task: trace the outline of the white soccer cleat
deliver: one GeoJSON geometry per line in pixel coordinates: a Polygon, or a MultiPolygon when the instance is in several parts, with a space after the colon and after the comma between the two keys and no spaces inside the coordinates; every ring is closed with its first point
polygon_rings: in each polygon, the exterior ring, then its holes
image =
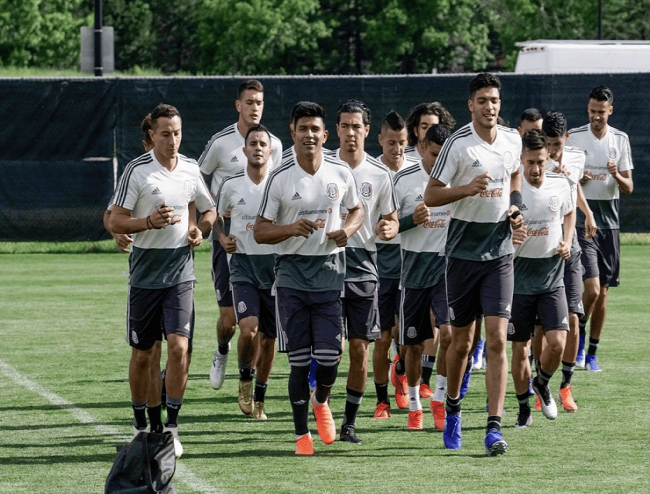
{"type": "Polygon", "coordinates": [[[164,426],[163,429],[163,433],[169,432],[173,435],[174,449],[175,457],[180,458],[183,453],[183,447],[179,439],[178,434],[178,427],[168,427],[164,426]]]}
{"type": "Polygon", "coordinates": [[[220,389],[222,386],[225,379],[225,374],[226,366],[231,347],[230,342],[228,345],[229,352],[227,354],[223,355],[219,353],[218,348],[215,351],[210,370],[209,374],[211,386],[215,389],[220,389]]]}

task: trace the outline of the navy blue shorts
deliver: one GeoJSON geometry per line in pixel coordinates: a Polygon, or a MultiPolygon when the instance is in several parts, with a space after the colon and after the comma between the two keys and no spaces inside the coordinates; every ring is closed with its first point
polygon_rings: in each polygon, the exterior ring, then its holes
{"type": "Polygon", "coordinates": [[[568,308],[569,312],[580,315],[584,315],[584,307],[582,301],[582,278],[583,268],[581,262],[581,256],[579,251],[571,256],[568,260],[565,260],[564,269],[564,282],[568,308]]]}
{"type": "Polygon", "coordinates": [[[380,278],[379,283],[378,303],[379,307],[380,327],[381,331],[390,331],[395,325],[396,317],[399,313],[401,296],[400,283],[400,279],[384,278],[380,278]]]}
{"type": "Polygon", "coordinates": [[[527,342],[533,335],[537,317],[544,332],[551,330],[569,330],[567,301],[563,286],[550,292],[531,295],[514,294],[513,298],[512,315],[508,329],[508,341],[527,342]]]}
{"type": "Polygon", "coordinates": [[[450,322],[453,326],[460,327],[467,326],[475,320],[480,313],[486,316],[496,316],[509,319],[511,315],[512,298],[514,286],[514,278],[513,257],[512,254],[488,261],[472,261],[454,258],[447,258],[446,280],[450,322]]]}
{"type": "Polygon", "coordinates": [[[436,326],[449,323],[445,285],[443,281],[434,286],[421,289],[409,288],[403,288],[400,314],[399,337],[398,344],[403,345],[415,345],[433,337],[433,329],[431,325],[430,310],[434,313],[436,326]]]}
{"type": "Polygon", "coordinates": [[[373,341],[379,338],[380,335],[377,282],[364,281],[366,282],[345,282],[344,295],[342,299],[342,312],[347,332],[347,339],[355,338],[364,339],[369,341],[373,341]]]}
{"type": "Polygon", "coordinates": [[[237,322],[248,317],[256,317],[258,320],[258,330],[262,333],[271,338],[276,338],[277,334],[276,323],[275,299],[271,294],[271,290],[262,290],[251,284],[242,282],[232,284],[233,300],[237,322]]]}
{"type": "Polygon", "coordinates": [[[584,228],[576,228],[576,232],[582,250],[581,257],[582,264],[584,268],[583,280],[599,277],[601,287],[618,287],[620,283],[619,269],[620,271],[620,247],[619,230],[598,230],[595,237],[590,239],[584,238],[584,228]]]}
{"type": "Polygon", "coordinates": [[[333,290],[321,292],[312,292],[283,287],[278,287],[276,295],[276,311],[279,323],[278,330],[278,350],[283,353],[310,347],[314,350],[335,350],[340,354],[342,350],[342,339],[344,335],[342,313],[341,294],[340,290],[333,290]]]}
{"type": "Polygon", "coordinates": [[[213,240],[212,247],[212,278],[219,307],[233,307],[233,302],[232,293],[230,285],[230,272],[228,263],[227,254],[218,240],[213,240]]]}

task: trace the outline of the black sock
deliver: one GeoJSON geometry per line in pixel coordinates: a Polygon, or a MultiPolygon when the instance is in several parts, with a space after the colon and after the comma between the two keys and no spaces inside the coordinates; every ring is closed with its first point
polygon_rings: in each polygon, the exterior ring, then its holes
{"type": "Polygon", "coordinates": [[[382,384],[375,382],[375,386],[377,395],[377,404],[384,403],[389,404],[388,391],[388,381],[382,384]]]}
{"type": "Polygon", "coordinates": [[[218,342],[218,352],[222,355],[224,355],[228,354],[229,350],[229,343],[227,342],[224,344],[218,342]]]}
{"type": "Polygon", "coordinates": [[[239,370],[240,380],[244,382],[248,382],[252,381],[253,376],[253,372],[251,368],[251,362],[245,363],[240,362],[239,365],[239,370]]]}
{"type": "Polygon", "coordinates": [[[359,392],[351,389],[350,388],[346,388],[347,395],[346,399],[345,410],[342,426],[350,425],[354,425],[356,421],[356,416],[360,405],[362,400],[363,392],[359,392]]]}
{"type": "Polygon", "coordinates": [[[446,413],[449,414],[459,414],[461,411],[461,400],[460,396],[454,399],[453,399],[448,395],[447,394],[446,403],[446,413]]]}
{"type": "Polygon", "coordinates": [[[530,394],[527,390],[525,393],[516,395],[519,405],[519,412],[522,413],[526,413],[530,414],[531,410],[530,408],[529,401],[530,394]]]}
{"type": "Polygon", "coordinates": [[[587,354],[590,355],[596,355],[597,347],[598,349],[599,339],[595,339],[590,336],[589,339],[589,344],[587,354]]]}
{"type": "Polygon", "coordinates": [[[395,364],[395,373],[398,375],[404,375],[405,371],[405,363],[404,359],[400,357],[400,358],[395,364]]]}
{"type": "Polygon", "coordinates": [[[562,374],[561,389],[570,386],[572,377],[575,367],[575,363],[569,363],[562,361],[562,374]]]}
{"type": "Polygon", "coordinates": [[[254,400],[257,402],[264,402],[265,400],[265,394],[268,384],[268,382],[261,382],[258,380],[256,380],[255,385],[254,396],[254,400]]]}
{"type": "Polygon", "coordinates": [[[291,365],[290,368],[290,373],[288,387],[290,401],[292,406],[295,431],[295,435],[303,435],[309,432],[308,422],[309,402],[310,393],[308,379],[310,365],[302,366],[291,365]]]}
{"type": "Polygon", "coordinates": [[[552,374],[550,375],[546,373],[542,370],[541,366],[538,367],[537,379],[538,383],[543,387],[546,387],[552,377],[552,374]]]}
{"type": "Polygon", "coordinates": [[[156,433],[162,432],[161,407],[160,405],[153,407],[147,407],[147,414],[149,419],[150,425],[150,431],[156,433]]]}
{"type": "Polygon", "coordinates": [[[320,403],[325,403],[330,395],[331,389],[336,379],[337,373],[338,365],[329,366],[325,366],[319,363],[318,363],[316,371],[316,379],[317,385],[315,395],[316,400],[320,403]]]}
{"type": "Polygon", "coordinates": [[[436,357],[434,356],[423,354],[421,358],[422,365],[421,374],[421,384],[429,385],[433,369],[435,363],[436,357]]]}
{"type": "Polygon", "coordinates": [[[178,421],[178,415],[183,402],[183,398],[173,398],[167,395],[167,418],[165,423],[165,427],[177,427],[178,421]]]}
{"type": "Polygon", "coordinates": [[[492,429],[495,429],[499,431],[501,430],[501,417],[497,416],[488,416],[487,422],[486,431],[488,431],[492,429]]]}
{"type": "Polygon", "coordinates": [[[588,321],[588,318],[584,318],[580,317],[579,320],[579,334],[581,335],[585,335],[586,333],[586,325],[588,321]]]}
{"type": "Polygon", "coordinates": [[[142,402],[132,402],[132,406],[134,414],[134,426],[139,430],[147,428],[146,407],[146,400],[142,402]]]}

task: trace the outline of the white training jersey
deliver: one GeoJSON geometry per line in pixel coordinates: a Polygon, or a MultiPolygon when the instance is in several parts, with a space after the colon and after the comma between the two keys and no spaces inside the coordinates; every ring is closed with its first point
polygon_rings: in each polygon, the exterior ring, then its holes
{"type": "Polygon", "coordinates": [[[510,184],[511,176],[519,167],[522,146],[521,138],[516,130],[497,125],[497,138],[490,145],[476,133],[473,122],[471,122],[455,132],[444,144],[431,174],[434,179],[452,187],[467,185],[477,176],[487,172],[492,177],[486,190],[479,194],[456,201],[451,206],[451,221],[449,225],[446,254],[451,257],[479,261],[484,261],[498,258],[513,252],[511,240],[511,229],[507,216],[510,205],[510,184]]]}
{"type": "Polygon", "coordinates": [[[410,158],[416,161],[420,161],[422,158],[418,150],[417,145],[413,145],[415,146],[407,146],[404,153],[406,157],[410,158]]]}
{"type": "MultiPolygon", "coordinates": [[[[224,178],[235,174],[247,165],[247,159],[243,151],[245,140],[237,128],[236,122],[211,137],[198,161],[201,172],[207,176],[212,175],[210,190],[216,195],[219,187],[224,178]]],[[[271,134],[271,147],[273,151],[269,165],[269,169],[279,165],[282,159],[282,144],[278,138],[271,134]]]]}

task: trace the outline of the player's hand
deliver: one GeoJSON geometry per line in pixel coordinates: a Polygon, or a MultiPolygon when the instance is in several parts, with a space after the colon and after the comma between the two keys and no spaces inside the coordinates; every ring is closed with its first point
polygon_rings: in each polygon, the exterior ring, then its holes
{"type": "Polygon", "coordinates": [[[188,231],[188,241],[191,246],[196,247],[201,245],[203,238],[202,234],[200,230],[197,226],[191,226],[188,231]]]}
{"type": "Polygon", "coordinates": [[[235,236],[231,234],[227,235],[222,233],[219,237],[219,241],[222,246],[226,252],[231,254],[235,252],[237,247],[236,240],[235,236]]]}
{"type": "Polygon", "coordinates": [[[327,237],[335,242],[338,247],[344,247],[347,245],[348,237],[347,233],[342,229],[326,233],[327,237]]]}
{"type": "Polygon", "coordinates": [[[523,215],[517,206],[511,205],[508,211],[507,215],[511,225],[513,229],[517,229],[523,226],[523,215]]]}
{"type": "Polygon", "coordinates": [[[607,169],[610,174],[615,179],[618,175],[618,167],[615,161],[611,160],[609,160],[607,164],[607,169]]]}
{"type": "Polygon", "coordinates": [[[567,170],[565,165],[559,163],[553,168],[553,172],[559,174],[566,175],[564,176],[569,176],[570,174],[567,170]]]}
{"type": "Polygon", "coordinates": [[[589,214],[591,215],[585,216],[585,230],[584,236],[587,240],[596,236],[597,230],[597,226],[594,217],[593,213],[589,214]]]}
{"type": "Polygon", "coordinates": [[[581,178],[579,182],[583,187],[590,179],[591,181],[591,175],[589,171],[585,170],[585,171],[582,178],[581,178]]]}
{"type": "Polygon", "coordinates": [[[430,209],[426,206],[424,202],[420,202],[416,207],[413,213],[413,221],[415,225],[421,224],[429,220],[430,216],[430,209]]]}
{"type": "Polygon", "coordinates": [[[149,216],[149,222],[154,228],[158,229],[163,228],[168,225],[173,224],[178,221],[180,221],[180,217],[176,222],[172,219],[174,215],[173,212],[173,208],[166,206],[166,202],[164,200],[149,216]]]}
{"type": "Polygon", "coordinates": [[[467,185],[469,196],[473,196],[482,192],[486,190],[489,184],[489,182],[493,178],[486,172],[477,176],[467,185]]]}
{"type": "Polygon", "coordinates": [[[570,244],[564,241],[560,241],[556,250],[556,251],[560,256],[562,259],[566,260],[570,258],[571,257],[570,250],[570,244]]]}
{"type": "Polygon", "coordinates": [[[377,224],[375,228],[375,232],[378,238],[385,241],[389,240],[393,238],[398,234],[399,228],[399,223],[394,221],[388,221],[382,218],[377,224]]]}
{"type": "Polygon", "coordinates": [[[297,237],[301,236],[307,238],[314,231],[318,229],[318,226],[315,222],[302,218],[296,222],[291,225],[292,229],[292,235],[297,237]]]}
{"type": "Polygon", "coordinates": [[[526,228],[522,225],[522,227],[515,229],[513,229],[512,242],[515,245],[522,245],[525,241],[527,237],[527,232],[526,228]]]}
{"type": "Polygon", "coordinates": [[[129,247],[133,240],[133,236],[129,234],[112,234],[115,241],[120,252],[126,253],[130,253],[129,247]]]}

